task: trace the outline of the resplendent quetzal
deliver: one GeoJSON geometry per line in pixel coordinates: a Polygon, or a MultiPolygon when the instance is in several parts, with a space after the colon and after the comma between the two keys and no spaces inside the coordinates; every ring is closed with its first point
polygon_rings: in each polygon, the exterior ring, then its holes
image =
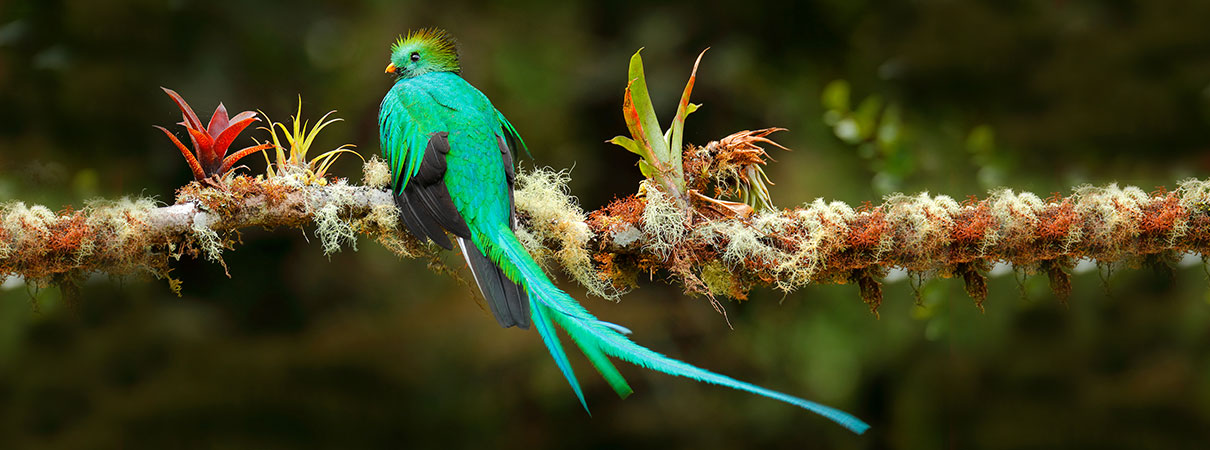
{"type": "Polygon", "coordinates": [[[515,236],[513,151],[524,144],[517,131],[481,92],[459,76],[459,58],[453,39],[442,30],[424,29],[400,38],[393,46],[386,72],[397,78],[381,103],[379,118],[382,153],[391,166],[394,192],[404,226],[413,234],[450,250],[454,247],[445,232],[453,235],[483,296],[500,325],[528,329],[532,322],[586,411],[585,399],[553,325],[561,326],[620,397],[633,392],[608,357],[614,357],[639,366],[770,397],[818,413],[860,434],[869,426],[850,414],[819,404],[720,375],[662,355],[631,341],[625,328],[596,319],[574,299],[554,285],[515,236]]]}

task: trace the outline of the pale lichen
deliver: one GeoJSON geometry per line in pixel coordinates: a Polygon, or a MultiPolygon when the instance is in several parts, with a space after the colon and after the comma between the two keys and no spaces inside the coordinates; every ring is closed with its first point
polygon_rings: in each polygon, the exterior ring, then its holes
{"type": "Polygon", "coordinates": [[[758,213],[747,222],[732,220],[709,221],[695,226],[690,239],[695,241],[722,242],[720,250],[722,262],[734,268],[742,268],[745,264],[752,263],[770,269],[775,287],[788,293],[811,282],[817,274],[824,269],[829,255],[844,249],[844,240],[849,230],[848,223],[856,219],[856,213],[843,202],[825,203],[821,198],[801,208],[790,211],[766,211],[758,213]]]}
{"type": "Polygon", "coordinates": [[[1178,187],[1176,191],[1180,197],[1179,205],[1186,210],[1200,210],[1204,211],[1210,208],[1210,181],[1202,180],[1193,178],[1189,178],[1178,183],[1178,187]]]}
{"type": "MultiPolygon", "coordinates": [[[[542,264],[561,267],[598,297],[617,298],[616,286],[631,286],[638,275],[665,271],[696,293],[742,298],[753,285],[771,285],[787,292],[815,282],[858,283],[864,298],[875,308],[882,293],[877,283],[889,267],[903,268],[916,277],[931,273],[963,279],[971,296],[982,300],[986,291],[985,275],[997,261],[1008,261],[1018,273],[1045,272],[1058,293],[1067,292],[1071,268],[1082,259],[1105,265],[1121,259],[1164,263],[1180,252],[1206,253],[1210,246],[1210,182],[1186,179],[1173,193],[1161,189],[1149,194],[1135,187],[1078,187],[1072,196],[1042,199],[1032,193],[996,190],[983,200],[972,198],[960,204],[947,196],[894,194],[879,206],[867,205],[856,211],[845,203],[818,200],[790,210],[768,210],[741,216],[685,209],[662,191],[643,184],[639,194],[617,200],[588,218],[568,191],[568,173],[542,169],[518,175],[515,199],[520,222],[517,236],[542,264]]],[[[69,283],[94,270],[119,275],[140,271],[166,278],[169,259],[187,255],[222,262],[223,251],[232,247],[240,227],[304,227],[314,223],[325,253],[333,253],[365,233],[401,256],[433,256],[433,250],[401,230],[392,195],[381,189],[349,185],[345,179],[322,185],[302,183],[297,179],[232,176],[206,183],[191,183],[180,190],[176,205],[159,207],[150,199],[97,200],[76,211],[67,206],[61,211],[15,202],[0,204],[0,277],[17,275],[32,283],[69,283]]]]}
{"type": "Polygon", "coordinates": [[[335,203],[329,203],[316,210],[313,215],[316,226],[316,235],[320,238],[324,254],[329,255],[340,251],[343,244],[349,244],[356,252],[356,234],[351,224],[340,217],[341,207],[335,203]]]}
{"type": "Polygon", "coordinates": [[[962,207],[950,197],[943,195],[932,197],[926,191],[915,196],[909,196],[897,193],[886,196],[884,204],[888,220],[895,231],[896,245],[901,246],[901,250],[911,265],[925,264],[934,259],[950,239],[949,232],[953,225],[953,217],[962,207]]]}
{"type": "Polygon", "coordinates": [[[639,190],[646,193],[646,205],[642,214],[642,227],[645,235],[644,246],[648,251],[665,258],[682,242],[688,230],[688,214],[678,206],[678,204],[656,187],[651,185],[645,180],[639,190]]]}
{"type": "Polygon", "coordinates": [[[223,240],[217,232],[211,226],[218,219],[212,214],[204,212],[200,212],[195,217],[191,227],[192,236],[196,246],[208,260],[215,262],[222,263],[223,240]]]}
{"type": "Polygon", "coordinates": [[[390,168],[386,161],[377,156],[372,156],[363,166],[363,185],[374,188],[384,189],[391,184],[392,177],[390,168]]]}
{"type": "Polygon", "coordinates": [[[594,235],[585,223],[586,215],[570,192],[567,184],[571,179],[567,171],[557,171],[547,168],[541,168],[531,171],[522,171],[517,174],[514,197],[517,210],[529,218],[525,227],[518,227],[517,236],[540,263],[545,265],[551,257],[558,261],[563,269],[587,289],[591,294],[610,299],[617,299],[621,294],[615,287],[599,274],[593,265],[588,243],[594,235]],[[547,248],[546,243],[557,243],[556,248],[547,248]]]}
{"type": "Polygon", "coordinates": [[[1076,188],[1072,196],[1075,200],[1075,213],[1083,219],[1079,226],[1082,232],[1082,240],[1099,254],[1099,258],[1112,260],[1120,257],[1120,253],[1125,240],[1138,234],[1138,220],[1142,211],[1142,205],[1150,201],[1150,197],[1139,188],[1131,186],[1121,190],[1116,183],[1103,187],[1085,185],[1076,188]]]}
{"type": "Polygon", "coordinates": [[[346,179],[340,179],[323,188],[314,187],[308,188],[307,207],[311,210],[316,228],[315,234],[320,240],[325,255],[330,255],[341,250],[342,246],[347,244],[356,252],[356,242],[357,230],[361,227],[348,217],[359,191],[356,187],[348,184],[346,179]]]}
{"type": "Polygon", "coordinates": [[[856,220],[858,214],[845,203],[834,201],[826,204],[821,198],[794,212],[794,218],[802,225],[802,240],[795,251],[791,252],[786,260],[777,269],[786,276],[784,280],[779,279],[776,286],[787,292],[814,280],[816,273],[825,268],[827,257],[832,253],[842,251],[846,246],[845,238],[850,230],[849,224],[856,220]]]}
{"type": "Polygon", "coordinates": [[[627,247],[641,240],[642,238],[642,233],[639,229],[628,224],[621,224],[612,233],[612,237],[615,244],[621,247],[627,247]]]}
{"type": "Polygon", "coordinates": [[[76,263],[81,266],[86,259],[96,253],[124,253],[120,264],[131,264],[136,261],[126,261],[127,253],[132,259],[139,253],[138,248],[146,245],[146,229],[151,211],[159,205],[153,199],[124,197],[118,200],[94,199],[86,202],[83,212],[85,218],[84,225],[91,231],[81,243],[76,256],[76,263]]]}
{"type": "Polygon", "coordinates": [[[519,226],[514,229],[514,234],[522,245],[527,249],[534,260],[544,271],[549,272],[551,263],[555,256],[555,251],[544,244],[535,234],[530,232],[526,226],[519,226]]]}
{"type": "Polygon", "coordinates": [[[402,230],[399,229],[399,214],[395,204],[380,204],[372,207],[369,214],[359,222],[359,231],[375,238],[379,244],[400,257],[414,258],[420,256],[419,243],[415,238],[405,238],[402,230]]]}
{"type": "MultiPolygon", "coordinates": [[[[1210,203],[1210,182],[1192,178],[1181,180],[1176,191],[1178,198],[1178,206],[1187,211],[1206,211],[1210,203]]],[[[1177,216],[1172,231],[1167,242],[1168,246],[1175,246],[1177,241],[1190,232],[1188,216],[1177,216]]]]}

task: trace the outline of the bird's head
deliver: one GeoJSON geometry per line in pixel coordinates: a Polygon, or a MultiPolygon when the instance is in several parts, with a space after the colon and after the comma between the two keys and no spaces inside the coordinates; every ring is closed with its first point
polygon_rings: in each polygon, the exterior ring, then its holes
{"type": "Polygon", "coordinates": [[[432,72],[446,72],[459,73],[460,69],[458,53],[454,39],[446,31],[435,28],[429,28],[407,33],[407,37],[401,36],[391,49],[390,63],[384,72],[394,75],[399,78],[409,78],[432,72]]]}

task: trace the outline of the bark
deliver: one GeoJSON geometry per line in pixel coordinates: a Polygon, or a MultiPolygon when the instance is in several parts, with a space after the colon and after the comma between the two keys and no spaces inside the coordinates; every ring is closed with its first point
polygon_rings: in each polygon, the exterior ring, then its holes
{"type": "MultiPolygon", "coordinates": [[[[1077,186],[1070,195],[1046,198],[1005,189],[960,202],[945,196],[893,194],[880,204],[858,207],[819,200],[796,208],[755,211],[699,194],[712,186],[716,197],[735,187],[744,165],[763,164],[762,158],[744,160],[739,167],[718,164],[727,153],[714,144],[686,150],[687,184],[697,196],[689,198],[690,209],[651,186],[589,214],[580,209],[566,188],[567,174],[542,170],[519,174],[517,197],[521,239],[548,269],[556,263],[596,294],[612,298],[657,273],[683,284],[687,292],[743,298],[753,286],[770,286],[789,291],[810,283],[853,283],[875,311],[882,297],[879,281],[889,268],[903,268],[922,275],[961,278],[978,303],[986,294],[985,272],[996,262],[1006,262],[1027,273],[1045,273],[1061,295],[1070,269],[1080,258],[1109,263],[1128,260],[1162,265],[1185,252],[1204,254],[1210,245],[1210,182],[1183,180],[1174,191],[1145,192],[1137,188],[1077,186]]],[[[366,172],[379,174],[371,185],[308,185],[292,179],[237,176],[184,186],[173,205],[157,205],[146,199],[89,202],[83,209],[57,211],[16,202],[0,205],[0,277],[19,276],[36,283],[63,283],[97,272],[121,276],[142,273],[166,278],[172,261],[186,255],[221,262],[222,251],[235,248],[238,230],[254,227],[271,229],[313,227],[327,253],[355,243],[359,235],[373,238],[403,256],[417,257],[435,252],[400,230],[391,194],[381,187],[382,162],[371,161],[366,172]]]]}

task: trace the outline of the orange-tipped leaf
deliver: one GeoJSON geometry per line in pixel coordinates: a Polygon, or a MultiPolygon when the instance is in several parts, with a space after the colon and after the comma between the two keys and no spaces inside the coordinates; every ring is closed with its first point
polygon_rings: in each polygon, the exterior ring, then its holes
{"type": "Polygon", "coordinates": [[[676,114],[671,125],[669,140],[669,147],[671,159],[671,165],[675,172],[678,178],[683,178],[682,159],[682,150],[683,132],[685,120],[688,114],[696,110],[695,106],[689,103],[690,96],[695,83],[696,73],[704,53],[710,48],[707,48],[700,53],[694,65],[690,76],[678,105],[676,114]]]}
{"type": "Polygon", "coordinates": [[[226,157],[216,173],[217,174],[224,174],[232,168],[237,161],[253,153],[267,149],[272,148],[274,144],[266,142],[258,145],[248,147],[238,151],[226,157]]]}
{"type": "Polygon", "coordinates": [[[656,159],[651,146],[642,125],[639,113],[634,106],[631,89],[632,80],[626,88],[624,95],[623,112],[626,125],[638,147],[641,151],[640,155],[648,159],[656,159]]]}
{"type": "Polygon", "coordinates": [[[195,157],[173,134],[163,127],[157,126],[153,126],[164,132],[182,153],[194,175],[195,179],[200,180],[206,177],[206,174],[195,157]]]}

